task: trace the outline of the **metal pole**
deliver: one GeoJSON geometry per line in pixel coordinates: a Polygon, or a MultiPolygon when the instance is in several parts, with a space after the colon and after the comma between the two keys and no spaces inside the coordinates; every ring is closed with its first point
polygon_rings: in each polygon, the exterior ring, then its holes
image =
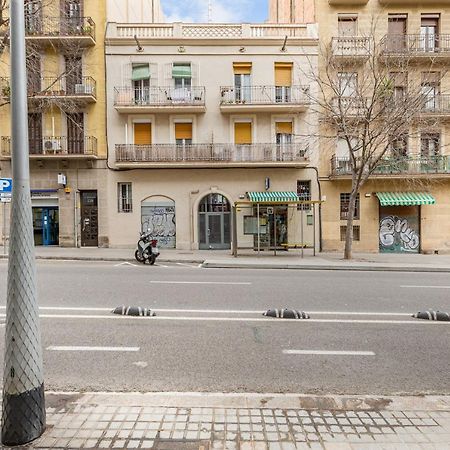
{"type": "Polygon", "coordinates": [[[305,204],[302,204],[301,207],[301,257],[303,260],[304,256],[304,210],[305,204]]]}
{"type": "Polygon", "coordinates": [[[276,256],[276,248],[277,244],[276,235],[276,206],[274,206],[273,209],[273,214],[274,232],[274,256],[276,256]]]}
{"type": "Polygon", "coordinates": [[[3,206],[3,246],[3,253],[5,256],[7,252],[6,251],[6,204],[4,201],[3,206]]]}
{"type": "Polygon", "coordinates": [[[45,428],[45,404],[43,370],[36,282],[33,234],[33,226],[29,175],[26,60],[25,51],[24,0],[10,0],[11,54],[11,103],[13,191],[11,209],[11,222],[7,293],[5,350],[3,386],[2,443],[9,446],[26,444],[41,436],[45,428]]]}
{"type": "Polygon", "coordinates": [[[313,256],[316,256],[316,204],[313,203],[312,205],[313,217],[313,256]]]}
{"type": "Polygon", "coordinates": [[[257,240],[258,246],[257,245],[258,250],[258,256],[260,256],[260,218],[259,220],[260,212],[260,206],[258,202],[257,207],[257,236],[258,242],[257,240]]]}

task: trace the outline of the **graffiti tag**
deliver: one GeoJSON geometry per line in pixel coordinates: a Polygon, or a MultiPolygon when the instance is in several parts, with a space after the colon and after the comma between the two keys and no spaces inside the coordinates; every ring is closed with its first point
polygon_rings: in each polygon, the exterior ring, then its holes
{"type": "Polygon", "coordinates": [[[157,238],[160,246],[165,247],[174,247],[175,245],[176,228],[175,217],[175,208],[171,206],[167,207],[148,207],[146,214],[142,216],[142,229],[148,231],[152,237],[157,238]]]}
{"type": "Polygon", "coordinates": [[[397,251],[414,252],[418,250],[420,244],[420,240],[419,236],[409,223],[407,218],[405,218],[394,216],[387,216],[382,219],[380,223],[380,230],[379,232],[380,244],[382,248],[393,251],[397,251]]]}

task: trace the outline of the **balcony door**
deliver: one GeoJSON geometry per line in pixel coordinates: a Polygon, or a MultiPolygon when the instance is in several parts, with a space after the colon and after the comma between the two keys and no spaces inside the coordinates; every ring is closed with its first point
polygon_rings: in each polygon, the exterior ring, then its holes
{"type": "Polygon", "coordinates": [[[70,154],[84,154],[84,113],[66,113],[67,127],[67,152],[70,154]]]}
{"type": "Polygon", "coordinates": [[[65,65],[65,74],[66,84],[65,88],[68,95],[82,94],[84,90],[82,84],[83,86],[82,61],[82,57],[78,55],[67,55],[64,57],[65,65]]]}
{"type": "Polygon", "coordinates": [[[277,150],[276,159],[278,161],[288,161],[293,159],[292,144],[293,133],[293,129],[292,122],[276,122],[276,141],[277,145],[276,152],[277,150]]]}
{"type": "Polygon", "coordinates": [[[28,95],[33,96],[40,92],[42,88],[41,85],[41,56],[37,54],[28,54],[26,59],[27,69],[27,85],[28,95]]]}
{"type": "Polygon", "coordinates": [[[238,103],[250,103],[252,98],[251,85],[251,77],[252,63],[234,63],[233,66],[234,76],[235,96],[234,101],[238,103]]]}
{"type": "Polygon", "coordinates": [[[42,113],[28,113],[28,124],[29,146],[29,154],[41,154],[43,150],[42,145],[43,145],[42,124],[42,113]]]}
{"type": "Polygon", "coordinates": [[[292,72],[293,63],[275,63],[275,99],[276,103],[289,103],[291,100],[292,72]]]}
{"type": "Polygon", "coordinates": [[[76,34],[80,34],[82,31],[83,4],[83,0],[61,0],[61,27],[63,32],[71,35],[76,34]]]}
{"type": "Polygon", "coordinates": [[[438,49],[439,44],[438,40],[439,34],[439,15],[433,16],[423,15],[421,19],[420,38],[420,50],[428,52],[433,52],[438,49]]]}
{"type": "Polygon", "coordinates": [[[175,123],[176,154],[177,160],[185,161],[192,158],[191,152],[192,138],[192,122],[186,122],[184,123],[175,123]]]}
{"type": "Polygon", "coordinates": [[[251,151],[252,137],[252,122],[248,121],[249,122],[234,122],[234,132],[236,148],[236,151],[233,159],[237,161],[250,161],[252,157],[251,151]]]}
{"type": "Polygon", "coordinates": [[[406,43],[407,23],[407,15],[388,15],[388,52],[404,52],[407,47],[406,43]]]}

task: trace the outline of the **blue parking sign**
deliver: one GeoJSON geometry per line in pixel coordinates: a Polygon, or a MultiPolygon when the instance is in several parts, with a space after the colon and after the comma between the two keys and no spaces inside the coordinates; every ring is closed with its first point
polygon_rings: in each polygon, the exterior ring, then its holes
{"type": "Polygon", "coordinates": [[[11,193],[12,191],[12,179],[10,178],[0,178],[0,193],[11,193]]]}

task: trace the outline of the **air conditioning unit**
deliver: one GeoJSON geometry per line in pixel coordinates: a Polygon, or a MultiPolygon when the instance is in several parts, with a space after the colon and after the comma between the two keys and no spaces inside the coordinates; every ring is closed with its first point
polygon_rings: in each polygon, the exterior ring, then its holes
{"type": "Polygon", "coordinates": [[[76,84],[75,87],[75,94],[90,95],[92,95],[94,90],[93,86],[82,84],[76,84]]]}
{"type": "Polygon", "coordinates": [[[52,140],[48,139],[50,140],[44,140],[43,145],[44,154],[47,153],[52,153],[61,151],[61,142],[58,140],[52,140]]]}

